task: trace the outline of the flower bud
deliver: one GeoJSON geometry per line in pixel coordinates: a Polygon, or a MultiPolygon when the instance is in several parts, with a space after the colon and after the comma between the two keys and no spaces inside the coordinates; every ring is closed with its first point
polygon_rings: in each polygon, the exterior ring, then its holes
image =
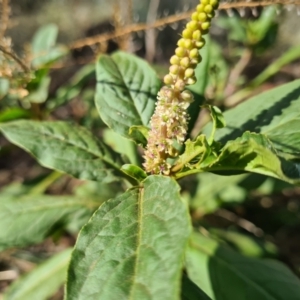
{"type": "Polygon", "coordinates": [[[192,20],[198,21],[198,13],[196,12],[194,12],[191,17],[192,20]]]}
{"type": "Polygon", "coordinates": [[[173,55],[170,60],[170,63],[173,65],[179,65],[180,61],[180,58],[178,57],[179,56],[173,55]]]}
{"type": "Polygon", "coordinates": [[[195,44],[195,46],[199,49],[201,49],[205,44],[205,39],[201,38],[201,40],[200,41],[196,41],[195,44]]]}
{"type": "Polygon", "coordinates": [[[204,12],[206,13],[210,13],[214,10],[213,9],[212,5],[208,4],[204,7],[204,12]]]}
{"type": "Polygon", "coordinates": [[[185,76],[186,78],[190,78],[190,77],[194,76],[194,69],[190,68],[189,68],[185,70],[185,76]]]}
{"type": "Polygon", "coordinates": [[[197,5],[197,9],[196,7],[197,11],[198,12],[203,12],[204,8],[204,5],[202,4],[197,5]]]}
{"type": "Polygon", "coordinates": [[[167,85],[169,85],[173,84],[173,77],[169,74],[168,74],[164,76],[164,83],[167,85]]]}
{"type": "Polygon", "coordinates": [[[192,85],[196,83],[196,81],[197,81],[195,77],[190,77],[188,78],[187,79],[186,84],[188,85],[192,85]]]}
{"type": "Polygon", "coordinates": [[[195,30],[197,31],[194,31],[192,36],[194,40],[198,41],[199,40],[201,39],[202,35],[200,30],[195,30]]]}
{"type": "Polygon", "coordinates": [[[183,38],[190,39],[192,37],[193,31],[190,29],[187,28],[183,30],[182,35],[183,38]]]}
{"type": "Polygon", "coordinates": [[[180,64],[182,67],[187,68],[189,67],[190,61],[188,57],[185,57],[181,59],[180,64]]]}
{"type": "Polygon", "coordinates": [[[186,39],[183,38],[179,39],[179,41],[177,43],[178,46],[184,48],[185,40],[186,39]]]}
{"type": "Polygon", "coordinates": [[[169,67],[169,72],[174,75],[177,75],[179,70],[179,66],[177,65],[173,65],[169,67]]]}
{"type": "Polygon", "coordinates": [[[185,86],[185,82],[182,80],[177,80],[174,86],[175,89],[181,91],[183,90],[185,86]]]}
{"type": "Polygon", "coordinates": [[[177,47],[175,50],[176,55],[179,57],[184,57],[186,53],[186,50],[185,49],[181,47],[177,47]]]}
{"type": "Polygon", "coordinates": [[[193,31],[198,29],[199,27],[198,22],[194,20],[193,20],[189,22],[188,23],[186,26],[188,28],[192,30],[193,31]]]}
{"type": "Polygon", "coordinates": [[[209,29],[210,25],[210,22],[204,22],[201,24],[201,28],[204,30],[205,30],[209,29]]]}
{"type": "Polygon", "coordinates": [[[219,5],[219,1],[217,0],[210,0],[210,5],[215,9],[217,9],[219,5]]]}
{"type": "Polygon", "coordinates": [[[197,48],[192,49],[189,53],[189,57],[192,59],[195,58],[199,56],[199,53],[197,48]]]}
{"type": "Polygon", "coordinates": [[[191,92],[187,90],[184,90],[181,94],[182,101],[183,99],[185,102],[189,102],[190,103],[194,101],[194,98],[191,92]]]}
{"type": "Polygon", "coordinates": [[[187,49],[191,49],[193,47],[193,43],[191,39],[185,39],[184,43],[184,47],[187,49]]]}
{"type": "Polygon", "coordinates": [[[207,14],[204,12],[200,12],[198,15],[198,20],[201,22],[205,22],[207,19],[207,14]]]}

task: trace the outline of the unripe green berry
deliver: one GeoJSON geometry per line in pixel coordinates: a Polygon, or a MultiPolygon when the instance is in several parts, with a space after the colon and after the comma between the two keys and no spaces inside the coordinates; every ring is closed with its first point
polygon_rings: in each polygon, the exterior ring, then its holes
{"type": "Polygon", "coordinates": [[[205,22],[207,19],[207,14],[204,12],[200,12],[198,15],[198,20],[201,22],[205,22]]]}
{"type": "Polygon", "coordinates": [[[197,30],[193,32],[192,38],[197,41],[199,41],[201,39],[202,35],[200,30],[197,30]]]}
{"type": "Polygon", "coordinates": [[[203,12],[204,8],[204,5],[202,4],[197,5],[197,9],[196,7],[197,11],[198,12],[203,12]]]}
{"type": "Polygon", "coordinates": [[[196,79],[195,77],[189,77],[191,78],[187,78],[186,83],[187,85],[191,85],[195,84],[197,80],[196,79]]]}
{"type": "Polygon", "coordinates": [[[194,12],[191,17],[191,19],[197,21],[198,19],[198,13],[196,12],[194,12]]]}
{"type": "Polygon", "coordinates": [[[173,77],[169,74],[168,74],[164,76],[164,83],[167,85],[171,85],[173,82],[173,77]]]}
{"type": "Polygon", "coordinates": [[[178,56],[174,55],[170,58],[170,61],[171,65],[179,65],[180,61],[180,58],[178,56]]]}
{"type": "Polygon", "coordinates": [[[185,57],[181,59],[180,64],[181,66],[185,68],[189,67],[190,61],[188,57],[185,57]]]}
{"type": "Polygon", "coordinates": [[[189,68],[185,70],[185,77],[188,78],[195,76],[194,75],[194,69],[190,68],[189,68]]]}
{"type": "Polygon", "coordinates": [[[201,28],[204,30],[205,30],[209,29],[210,25],[210,22],[204,22],[201,24],[201,28]]]}
{"type": "Polygon", "coordinates": [[[188,22],[186,26],[188,28],[192,30],[193,31],[198,29],[199,27],[199,25],[197,21],[193,20],[189,22],[188,22]]]}
{"type": "Polygon", "coordinates": [[[209,4],[207,4],[204,8],[204,12],[209,13],[211,13],[213,11],[213,7],[209,4]]]}
{"type": "Polygon", "coordinates": [[[184,48],[185,42],[185,40],[186,39],[182,38],[178,40],[177,45],[180,47],[184,48]]]}
{"type": "Polygon", "coordinates": [[[201,0],[201,4],[204,5],[206,5],[210,3],[210,0],[201,0]]]}
{"type": "Polygon", "coordinates": [[[181,91],[183,90],[185,86],[185,82],[182,80],[177,80],[174,86],[175,89],[181,91]]]}
{"type": "Polygon", "coordinates": [[[186,53],[186,50],[182,47],[177,47],[175,50],[176,55],[179,57],[184,57],[186,53]]]}
{"type": "Polygon", "coordinates": [[[197,48],[193,48],[189,53],[189,57],[192,59],[198,57],[199,55],[198,49],[197,48]]]}
{"type": "Polygon", "coordinates": [[[169,72],[174,75],[177,75],[179,70],[179,66],[177,65],[173,65],[169,67],[169,72]]]}
{"type": "Polygon", "coordinates": [[[187,28],[183,30],[182,35],[183,38],[190,39],[192,37],[193,31],[190,29],[187,28]]]}

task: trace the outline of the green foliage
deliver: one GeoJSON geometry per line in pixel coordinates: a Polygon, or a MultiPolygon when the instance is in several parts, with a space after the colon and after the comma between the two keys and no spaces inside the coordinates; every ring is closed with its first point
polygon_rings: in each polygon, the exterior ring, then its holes
{"type": "Polygon", "coordinates": [[[32,271],[19,279],[11,285],[4,295],[4,300],[39,300],[48,299],[48,297],[52,296],[64,282],[66,277],[67,269],[69,262],[71,253],[71,249],[67,249],[55,255],[41,264],[32,271]]]}
{"type": "Polygon", "coordinates": [[[244,257],[229,248],[213,240],[198,233],[193,233],[191,240],[190,245],[186,253],[186,266],[189,277],[199,286],[200,286],[206,294],[214,300],[221,299],[244,300],[248,299],[267,300],[276,299],[281,300],[288,299],[295,300],[299,298],[300,288],[300,281],[282,264],[272,260],[263,260],[244,257]],[[234,288],[231,284],[234,283],[234,288]]]}
{"type": "MultiPolygon", "coordinates": [[[[289,82],[256,95],[223,113],[230,69],[222,47],[210,38],[201,52],[202,62],[194,71],[199,83],[189,87],[195,100],[189,107],[190,121],[185,145],[174,144],[177,153],[167,161],[172,165],[169,176],[147,174],[143,168],[143,152],[147,145],[149,122],[154,111],[158,90],[162,85],[156,73],[149,64],[133,55],[119,51],[110,55],[100,55],[94,64],[84,66],[53,93],[49,93],[51,78],[50,67],[68,52],[65,47],[56,45],[58,29],[54,24],[39,28],[31,44],[33,70],[23,87],[29,95],[19,98],[10,96],[11,81],[0,78],[0,128],[4,142],[1,146],[0,157],[5,165],[6,155],[17,150],[9,142],[25,150],[43,166],[54,171],[42,170],[42,174],[36,175],[38,167],[32,163],[32,172],[23,183],[7,185],[0,192],[0,248],[4,254],[51,240],[59,244],[63,240],[63,251],[46,260],[30,272],[16,280],[4,293],[4,299],[49,299],[66,280],[65,300],[86,299],[220,300],[224,299],[295,300],[300,298],[300,280],[287,267],[275,260],[281,256],[280,250],[269,237],[244,218],[253,198],[258,197],[267,208],[273,193],[300,183],[300,80],[289,82]],[[67,112],[73,101],[84,108],[74,119],[67,112]],[[221,216],[226,211],[229,224],[220,229],[218,221],[210,221],[210,217],[221,216]],[[198,115],[202,109],[203,119],[212,119],[202,130],[198,115]]],[[[244,21],[235,14],[232,18],[220,18],[219,25],[229,30],[228,37],[238,45],[233,57],[241,54],[241,45],[255,57],[260,56],[273,45],[277,32],[274,6],[264,10],[256,20],[244,21]]],[[[298,45],[280,57],[247,84],[242,74],[235,84],[235,92],[229,98],[235,103],[251,93],[288,63],[299,57],[298,45]]],[[[265,210],[263,216],[272,220],[270,227],[280,220],[287,227],[299,224],[297,207],[291,205],[276,216],[265,210]]],[[[17,155],[26,156],[21,150],[17,155]]]]}
{"type": "Polygon", "coordinates": [[[103,121],[112,129],[118,133],[126,137],[131,137],[129,133],[130,127],[134,125],[142,125],[147,126],[153,113],[156,99],[156,93],[160,86],[160,82],[155,73],[144,61],[121,52],[117,52],[110,57],[101,55],[96,65],[97,79],[97,89],[95,99],[96,106],[103,121]]]}
{"type": "Polygon", "coordinates": [[[82,229],[72,256],[68,275],[67,294],[66,299],[93,299],[97,298],[106,299],[179,299],[180,283],[183,253],[190,231],[189,220],[185,204],[180,200],[179,187],[172,179],[161,176],[149,176],[140,187],[132,188],[119,197],[109,200],[98,209],[91,219],[82,229]]]}
{"type": "Polygon", "coordinates": [[[8,139],[21,147],[36,157],[40,163],[46,167],[58,170],[72,175],[78,178],[100,181],[108,183],[118,179],[115,174],[122,165],[122,160],[121,156],[114,152],[86,129],[72,124],[61,122],[46,122],[24,121],[17,121],[9,123],[1,124],[0,129],[8,139]]]}

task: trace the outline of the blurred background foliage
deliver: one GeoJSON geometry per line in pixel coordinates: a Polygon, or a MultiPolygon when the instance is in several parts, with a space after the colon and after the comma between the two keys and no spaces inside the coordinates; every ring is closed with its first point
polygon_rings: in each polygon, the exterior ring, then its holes
{"type": "MultiPolygon", "coordinates": [[[[167,69],[169,57],[173,54],[184,21],[171,22],[146,31],[135,31],[139,23],[153,23],[163,18],[180,16],[197,4],[197,0],[148,0],[118,1],[96,0],[49,0],[45,1],[15,0],[2,0],[0,38],[0,122],[22,119],[72,121],[87,127],[117,151],[127,156],[132,162],[141,163],[140,148],[137,153],[134,145],[108,130],[99,118],[94,105],[95,75],[94,60],[99,55],[112,52],[119,49],[134,53],[148,61],[161,77],[167,69]],[[131,32],[120,37],[89,45],[89,38],[103,34],[113,35],[127,28],[131,26],[131,32]]],[[[192,89],[201,102],[217,105],[223,110],[227,110],[244,101],[253,95],[299,77],[300,49],[300,31],[295,30],[299,23],[299,7],[288,4],[249,8],[244,6],[234,9],[234,3],[229,3],[233,8],[221,10],[212,27],[210,38],[203,50],[203,61],[197,70],[198,84],[192,89]]],[[[190,204],[193,223],[200,230],[208,232],[218,240],[229,245],[242,254],[254,257],[273,257],[284,261],[296,274],[300,275],[300,188],[261,175],[247,174],[224,177],[213,174],[201,174],[180,180],[183,196],[190,204]]],[[[0,254],[0,295],[17,279],[54,254],[73,245],[79,229],[88,219],[96,206],[128,187],[125,183],[114,185],[103,185],[93,182],[84,182],[42,167],[29,155],[0,136],[0,201],[22,197],[36,197],[40,195],[56,198],[64,196],[83,197],[94,203],[90,208],[76,213],[67,211],[46,235],[49,239],[34,246],[7,250],[0,254]]],[[[209,114],[204,110],[193,116],[191,137],[197,135],[209,120],[209,114]]],[[[63,293],[61,288],[51,299],[61,299],[63,293]]],[[[57,284],[53,283],[53,287],[44,298],[53,295],[57,284]]]]}

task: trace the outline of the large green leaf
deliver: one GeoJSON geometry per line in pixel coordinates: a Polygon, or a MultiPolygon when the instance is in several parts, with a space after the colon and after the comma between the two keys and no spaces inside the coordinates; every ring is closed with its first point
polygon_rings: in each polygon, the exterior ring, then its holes
{"type": "Polygon", "coordinates": [[[146,62],[132,55],[122,52],[118,52],[110,56],[100,56],[96,66],[97,85],[97,89],[95,97],[95,102],[100,115],[103,121],[112,129],[122,135],[130,138],[129,131],[130,127],[136,125],[143,125],[147,126],[154,111],[155,106],[156,96],[160,86],[160,82],[155,73],[146,62]]]}
{"type": "MultiPolygon", "coordinates": [[[[265,134],[272,142],[277,150],[290,154],[298,158],[300,157],[300,80],[297,80],[260,94],[248,100],[234,108],[224,113],[227,126],[217,131],[215,136],[218,141],[225,142],[234,139],[242,135],[244,131],[250,131],[265,134]]],[[[204,129],[206,134],[211,133],[211,124],[204,129]]]]}
{"type": "Polygon", "coordinates": [[[62,252],[57,254],[38,266],[32,271],[19,279],[12,284],[5,292],[3,300],[45,300],[52,296],[64,282],[66,277],[67,269],[71,253],[71,249],[67,249],[62,252]]]}
{"type": "Polygon", "coordinates": [[[294,274],[281,263],[271,260],[264,260],[245,257],[230,249],[219,244],[215,241],[198,233],[194,233],[190,242],[190,246],[186,253],[186,265],[189,277],[210,297],[214,300],[250,300],[254,299],[259,300],[296,300],[300,299],[300,281],[294,274]]]}
{"type": "Polygon", "coordinates": [[[46,167],[64,172],[81,179],[86,179],[100,181],[104,183],[111,182],[117,179],[115,175],[123,163],[120,155],[114,152],[97,138],[93,136],[91,132],[82,127],[72,124],[64,122],[46,122],[24,121],[16,121],[14,122],[0,124],[0,129],[8,140],[22,148],[36,157],[40,164],[46,167]]]}
{"type": "Polygon", "coordinates": [[[12,247],[18,247],[35,244],[42,241],[53,232],[56,228],[60,228],[67,224],[69,219],[80,211],[89,211],[91,215],[93,211],[97,208],[101,202],[95,201],[91,201],[85,198],[80,198],[72,196],[58,196],[34,195],[22,196],[17,194],[9,196],[6,192],[5,194],[0,194],[0,228],[3,228],[0,232],[0,251],[12,247]]]}
{"type": "Polygon", "coordinates": [[[133,188],[116,198],[110,200],[101,206],[81,232],[73,253],[68,274],[67,293],[66,300],[81,299],[106,299],[111,300],[128,299],[145,300],[149,299],[158,300],[173,300],[180,299],[181,273],[183,254],[190,232],[189,216],[185,205],[182,201],[179,194],[179,187],[174,180],[168,177],[158,176],[149,176],[140,187],[133,188]]]}
{"type": "Polygon", "coordinates": [[[247,132],[235,140],[227,142],[223,148],[215,150],[204,143],[205,139],[204,135],[200,135],[194,142],[186,141],[186,150],[179,158],[177,164],[170,170],[174,171],[181,171],[174,175],[177,179],[191,174],[205,171],[212,172],[223,175],[232,175],[247,172],[251,172],[274,177],[290,183],[296,184],[300,184],[300,163],[290,161],[278,155],[271,142],[265,135],[247,132]]]}
{"type": "Polygon", "coordinates": [[[233,141],[229,141],[224,147],[215,162],[214,162],[205,170],[214,171],[220,171],[221,175],[225,171],[246,171],[271,176],[292,183],[300,183],[300,164],[298,163],[286,160],[278,156],[272,144],[264,135],[245,132],[243,136],[233,141]]]}

